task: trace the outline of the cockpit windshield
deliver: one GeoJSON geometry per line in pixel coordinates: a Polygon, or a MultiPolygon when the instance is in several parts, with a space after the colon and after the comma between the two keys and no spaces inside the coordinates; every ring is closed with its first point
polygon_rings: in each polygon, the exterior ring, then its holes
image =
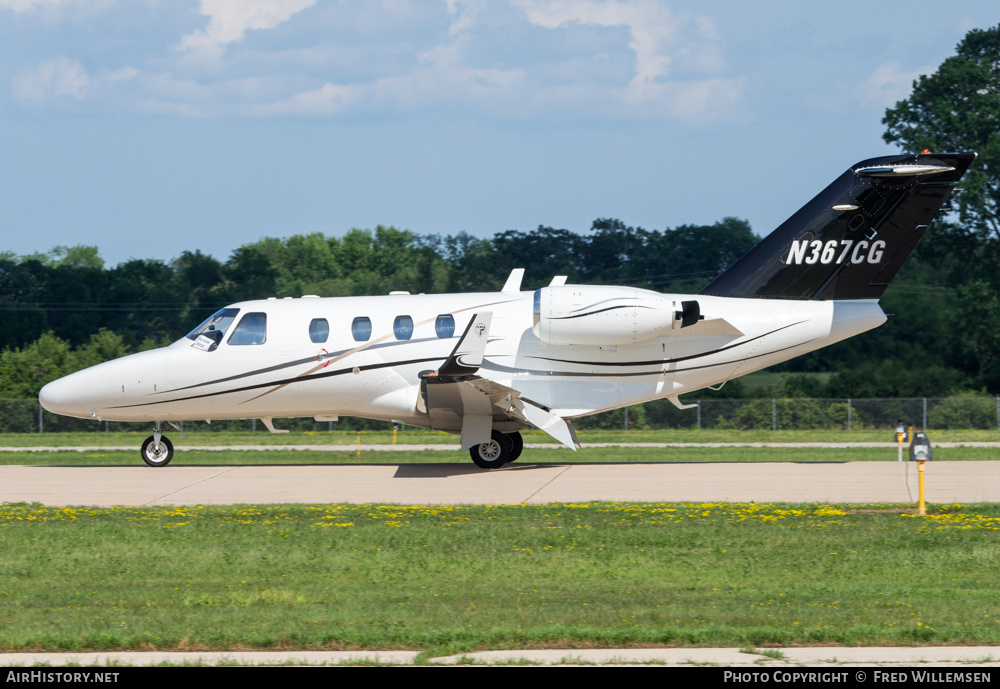
{"type": "Polygon", "coordinates": [[[222,308],[185,336],[189,339],[194,341],[192,347],[206,351],[214,351],[218,346],[227,330],[239,312],[237,308],[222,308]]]}

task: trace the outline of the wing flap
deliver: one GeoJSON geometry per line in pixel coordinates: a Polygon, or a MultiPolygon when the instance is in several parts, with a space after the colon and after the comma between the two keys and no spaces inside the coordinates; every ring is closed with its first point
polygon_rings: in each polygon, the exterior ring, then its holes
{"type": "Polygon", "coordinates": [[[492,312],[474,314],[452,353],[438,371],[427,371],[421,375],[421,396],[419,409],[430,417],[431,427],[461,433],[461,445],[464,450],[489,440],[494,426],[498,424],[538,428],[565,445],[575,450],[579,443],[571,423],[536,403],[522,398],[520,391],[482,377],[477,374],[483,360],[488,339],[492,312]]]}

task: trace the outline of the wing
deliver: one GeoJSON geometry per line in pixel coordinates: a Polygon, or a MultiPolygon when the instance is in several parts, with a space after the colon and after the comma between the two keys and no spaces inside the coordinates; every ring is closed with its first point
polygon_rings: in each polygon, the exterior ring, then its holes
{"type": "Polygon", "coordinates": [[[492,312],[476,313],[451,354],[439,370],[420,373],[421,385],[420,410],[429,416],[432,428],[460,431],[462,450],[490,440],[492,430],[511,431],[529,427],[542,430],[560,442],[575,450],[579,443],[571,422],[553,413],[546,407],[522,396],[520,391],[479,376],[478,371],[482,363],[489,334],[492,312]]]}

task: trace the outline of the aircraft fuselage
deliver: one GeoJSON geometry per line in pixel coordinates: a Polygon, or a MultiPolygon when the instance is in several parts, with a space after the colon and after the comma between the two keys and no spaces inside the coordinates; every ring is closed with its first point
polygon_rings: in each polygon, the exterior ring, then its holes
{"type": "MultiPolygon", "coordinates": [[[[886,318],[875,300],[831,301],[768,300],[697,296],[704,319],[689,328],[665,329],[662,335],[636,344],[599,345],[547,344],[533,333],[532,292],[260,300],[232,304],[237,320],[246,314],[266,314],[266,333],[261,343],[234,344],[224,339],[210,352],[186,337],[166,347],[129,356],[70,375],[45,387],[40,398],[48,410],[70,416],[118,421],[165,421],[349,415],[435,426],[420,404],[420,373],[438,368],[450,354],[472,315],[492,311],[492,323],[479,376],[516,390],[561,417],[572,418],[712,386],[836,342],[882,324],[886,318]],[[372,332],[366,341],[355,341],[351,326],[356,318],[370,318],[372,332]],[[325,342],[312,342],[310,323],[324,319],[330,328],[325,342]],[[393,323],[400,317],[409,317],[413,325],[408,339],[398,339],[393,323]],[[454,330],[442,338],[435,325],[442,314],[454,317],[454,330]]],[[[647,294],[678,302],[693,296],[647,294]]],[[[460,418],[442,430],[460,431],[460,418]]]]}

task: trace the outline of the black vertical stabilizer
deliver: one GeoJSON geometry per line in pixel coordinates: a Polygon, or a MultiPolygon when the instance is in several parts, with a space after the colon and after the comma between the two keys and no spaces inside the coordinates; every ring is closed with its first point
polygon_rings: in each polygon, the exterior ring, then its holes
{"type": "Polygon", "coordinates": [[[852,167],[706,287],[700,294],[730,297],[804,299],[878,299],[973,160],[976,153],[891,155],[867,160],[852,167]]]}

